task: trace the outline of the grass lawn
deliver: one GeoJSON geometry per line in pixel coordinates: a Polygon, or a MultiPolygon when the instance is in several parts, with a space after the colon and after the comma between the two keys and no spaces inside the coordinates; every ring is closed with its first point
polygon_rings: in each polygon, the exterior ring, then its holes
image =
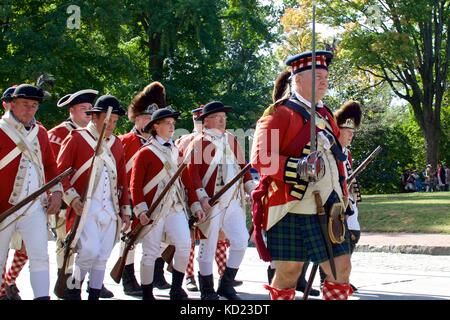
{"type": "Polygon", "coordinates": [[[359,205],[359,220],[362,230],[368,232],[406,232],[429,233],[443,233],[450,234],[450,192],[434,192],[430,193],[414,193],[379,195],[362,195],[362,201],[359,205]]]}

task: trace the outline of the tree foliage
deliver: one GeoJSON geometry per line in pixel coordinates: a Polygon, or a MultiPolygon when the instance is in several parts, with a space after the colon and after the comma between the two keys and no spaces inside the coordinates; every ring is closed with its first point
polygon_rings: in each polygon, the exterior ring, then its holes
{"type": "MultiPolygon", "coordinates": [[[[278,37],[274,17],[280,13],[256,0],[116,0],[70,1],[4,0],[0,6],[0,88],[4,89],[12,84],[34,82],[38,75],[44,72],[52,73],[57,79],[51,100],[41,105],[38,117],[46,127],[52,127],[66,117],[65,110],[55,110],[56,101],[65,94],[87,88],[97,89],[102,94],[110,93],[116,95],[125,107],[136,93],[151,81],[161,81],[166,87],[169,103],[183,114],[180,125],[188,128],[192,127],[189,110],[213,100],[222,100],[236,109],[231,119],[231,126],[251,126],[269,100],[271,83],[275,76],[270,49],[278,37]],[[70,4],[80,6],[81,24],[79,29],[67,29],[67,21],[70,15],[66,11],[70,4]]],[[[122,119],[117,132],[123,132],[130,129],[131,125],[122,119]]]]}

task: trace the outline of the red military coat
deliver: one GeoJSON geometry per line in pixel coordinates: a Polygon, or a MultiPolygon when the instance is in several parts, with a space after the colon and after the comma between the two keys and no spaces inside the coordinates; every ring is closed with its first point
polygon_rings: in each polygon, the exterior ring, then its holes
{"type": "Polygon", "coordinates": [[[126,134],[118,136],[118,137],[122,143],[124,151],[125,160],[128,183],[130,183],[131,175],[132,164],[135,157],[136,157],[137,153],[141,147],[145,144],[146,140],[139,132],[134,129],[126,134]]]}
{"type": "MultiPolygon", "coordinates": [[[[131,215],[130,202],[128,192],[128,185],[125,167],[125,158],[122,144],[118,138],[112,136],[105,142],[109,145],[110,153],[114,158],[117,170],[113,173],[109,172],[110,181],[113,181],[113,186],[111,187],[112,197],[117,214],[127,215],[131,215]]],[[[86,132],[90,137],[94,137],[86,128],[78,129],[72,131],[63,142],[57,161],[59,170],[63,171],[71,166],[78,171],[86,162],[92,158],[94,154],[94,150],[82,136],[81,132],[86,132]]],[[[87,185],[88,175],[89,170],[85,170],[76,181],[71,182],[77,173],[75,172],[64,181],[64,199],[68,206],[67,215],[68,217],[66,225],[68,231],[71,228],[75,215],[70,205],[73,200],[83,194],[87,185]]]]}
{"type": "MultiPolygon", "coordinates": [[[[220,167],[216,165],[210,169],[211,164],[215,162],[214,158],[216,154],[216,146],[210,140],[208,130],[205,130],[204,133],[197,135],[191,143],[195,150],[193,158],[189,161],[188,168],[190,179],[188,182],[190,189],[195,190],[198,198],[208,197],[210,198],[220,190],[221,186],[217,187],[218,173],[220,167]],[[209,179],[204,177],[210,174],[209,179]],[[205,184],[203,179],[207,179],[205,184]]],[[[228,143],[234,155],[234,162],[242,169],[245,165],[245,159],[240,146],[235,136],[230,133],[226,132],[228,143]]],[[[196,238],[206,238],[209,233],[210,223],[209,219],[199,225],[196,231],[196,238]]],[[[251,174],[247,171],[244,176],[244,190],[250,194],[255,187],[255,183],[252,179],[251,174]]]]}
{"type": "MultiPolygon", "coordinates": [[[[295,180],[297,162],[300,157],[309,153],[310,125],[309,121],[304,124],[304,119],[302,115],[282,103],[269,107],[257,123],[252,150],[251,159],[252,166],[258,170],[261,176],[260,184],[257,189],[258,197],[262,197],[262,228],[268,229],[272,226],[288,212],[290,202],[302,199],[302,192],[304,193],[308,183],[297,185],[295,180]],[[274,212],[275,218],[270,216],[270,212],[274,212]]],[[[315,109],[329,125],[336,139],[339,137],[339,129],[331,112],[325,107],[315,109]]],[[[342,161],[338,161],[339,179],[343,180],[345,173],[342,161]]],[[[344,179],[341,186],[343,194],[346,195],[346,184],[344,179]]],[[[321,131],[317,128],[317,132],[321,131]]]]}
{"type": "Polygon", "coordinates": [[[50,139],[50,144],[53,150],[55,157],[57,157],[59,153],[62,143],[69,133],[73,130],[79,128],[71,119],[68,119],[57,126],[48,131],[49,141],[50,139]]]}
{"type": "MultiPolygon", "coordinates": [[[[161,147],[156,139],[152,139],[149,143],[143,146],[138,152],[133,164],[130,183],[130,190],[135,214],[138,216],[142,213],[147,211],[156,198],[157,193],[159,194],[173,174],[178,168],[177,159],[180,157],[178,149],[173,145],[171,151],[173,153],[172,160],[166,161],[163,157],[164,164],[160,156],[156,154],[161,147]]],[[[196,195],[193,189],[187,188],[187,193],[191,207],[191,211],[195,212],[201,209],[196,195]]],[[[182,182],[186,187],[189,180],[189,176],[187,170],[183,170],[181,177],[182,182]]],[[[174,200],[178,196],[173,192],[177,189],[174,186],[171,190],[172,194],[168,195],[164,201],[174,200]]],[[[183,196],[181,185],[178,189],[179,194],[183,196]]],[[[139,223],[138,218],[133,222],[133,226],[139,223]]],[[[186,199],[180,199],[182,203],[186,199]]]]}
{"type": "MultiPolygon", "coordinates": [[[[16,180],[16,178],[21,160],[23,155],[19,154],[4,167],[0,170],[0,175],[2,179],[0,197],[0,212],[3,212],[8,209],[22,199],[16,199],[10,203],[9,201],[12,195],[15,184],[20,183],[20,180],[16,180]]],[[[35,140],[32,141],[32,146],[36,147],[38,142],[40,148],[43,167],[44,167],[45,181],[46,183],[58,175],[58,171],[54,155],[50,145],[46,129],[40,124],[36,123],[33,127],[38,125],[38,132],[35,140]]],[[[17,147],[13,140],[0,128],[0,160],[10,153],[10,152],[17,147]]],[[[14,123],[15,128],[23,126],[6,113],[3,117],[4,121],[7,118],[9,123],[14,123]]],[[[56,186],[50,190],[53,191],[61,191],[61,186],[56,186]]]]}
{"type": "MultiPolygon", "coordinates": [[[[216,149],[212,142],[206,139],[204,134],[200,134],[195,137],[192,143],[195,149],[193,160],[190,161],[187,167],[191,180],[189,184],[196,192],[199,199],[206,197],[211,197],[220,190],[216,190],[216,182],[218,170],[218,167],[215,168],[206,184],[202,184],[202,178],[204,177],[208,170],[212,160],[215,155],[216,149]]],[[[241,169],[246,165],[244,156],[243,156],[241,148],[235,136],[227,132],[228,141],[231,148],[241,169]]],[[[244,182],[246,185],[246,191],[251,192],[253,187],[251,185],[253,182],[250,172],[249,174],[248,170],[244,176],[244,182]]]]}

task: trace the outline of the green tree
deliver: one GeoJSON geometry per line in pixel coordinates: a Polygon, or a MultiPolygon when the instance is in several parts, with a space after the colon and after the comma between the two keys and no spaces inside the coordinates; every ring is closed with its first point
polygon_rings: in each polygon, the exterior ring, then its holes
{"type": "Polygon", "coordinates": [[[334,27],[344,28],[340,45],[340,54],[346,56],[356,68],[371,74],[374,78],[387,83],[396,95],[410,104],[415,118],[425,138],[427,162],[435,168],[438,160],[439,144],[441,133],[441,113],[444,94],[448,87],[450,55],[450,1],[444,0],[371,0],[349,1],[319,0],[319,15],[323,22],[334,27]]]}
{"type": "MultiPolygon", "coordinates": [[[[169,103],[184,114],[180,124],[190,129],[191,123],[189,110],[214,99],[223,99],[225,103],[236,106],[236,112],[231,118],[232,125],[251,126],[259,114],[253,111],[264,107],[269,101],[271,82],[275,77],[272,65],[270,46],[275,40],[277,31],[274,27],[277,13],[269,5],[263,6],[258,0],[172,0],[168,1],[152,0],[126,0],[62,1],[4,0],[0,6],[0,88],[5,88],[14,83],[33,82],[42,71],[50,73],[57,77],[52,99],[41,106],[38,116],[45,126],[51,127],[65,118],[65,110],[55,110],[56,101],[65,94],[86,88],[98,89],[101,94],[110,93],[116,95],[125,107],[135,94],[151,81],[160,80],[166,86],[169,103]],[[69,14],[65,11],[69,5],[78,5],[81,10],[81,24],[79,29],[68,29],[66,25],[69,14]]],[[[131,125],[122,119],[117,132],[128,131],[131,125]]]]}

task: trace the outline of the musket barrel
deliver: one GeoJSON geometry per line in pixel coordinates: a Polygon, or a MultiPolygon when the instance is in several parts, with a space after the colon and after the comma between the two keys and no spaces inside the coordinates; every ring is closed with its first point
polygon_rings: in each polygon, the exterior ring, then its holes
{"type": "Polygon", "coordinates": [[[381,152],[382,148],[381,146],[377,146],[377,148],[360,164],[347,179],[347,184],[350,185],[356,177],[357,176],[363,171],[364,171],[367,166],[374,160],[377,155],[381,152]]]}
{"type": "Polygon", "coordinates": [[[73,168],[68,168],[62,173],[47,183],[39,189],[32,193],[12,207],[0,214],[0,223],[2,222],[9,216],[26,205],[27,204],[45,192],[57,184],[67,176],[71,174],[74,170],[73,168]]]}

